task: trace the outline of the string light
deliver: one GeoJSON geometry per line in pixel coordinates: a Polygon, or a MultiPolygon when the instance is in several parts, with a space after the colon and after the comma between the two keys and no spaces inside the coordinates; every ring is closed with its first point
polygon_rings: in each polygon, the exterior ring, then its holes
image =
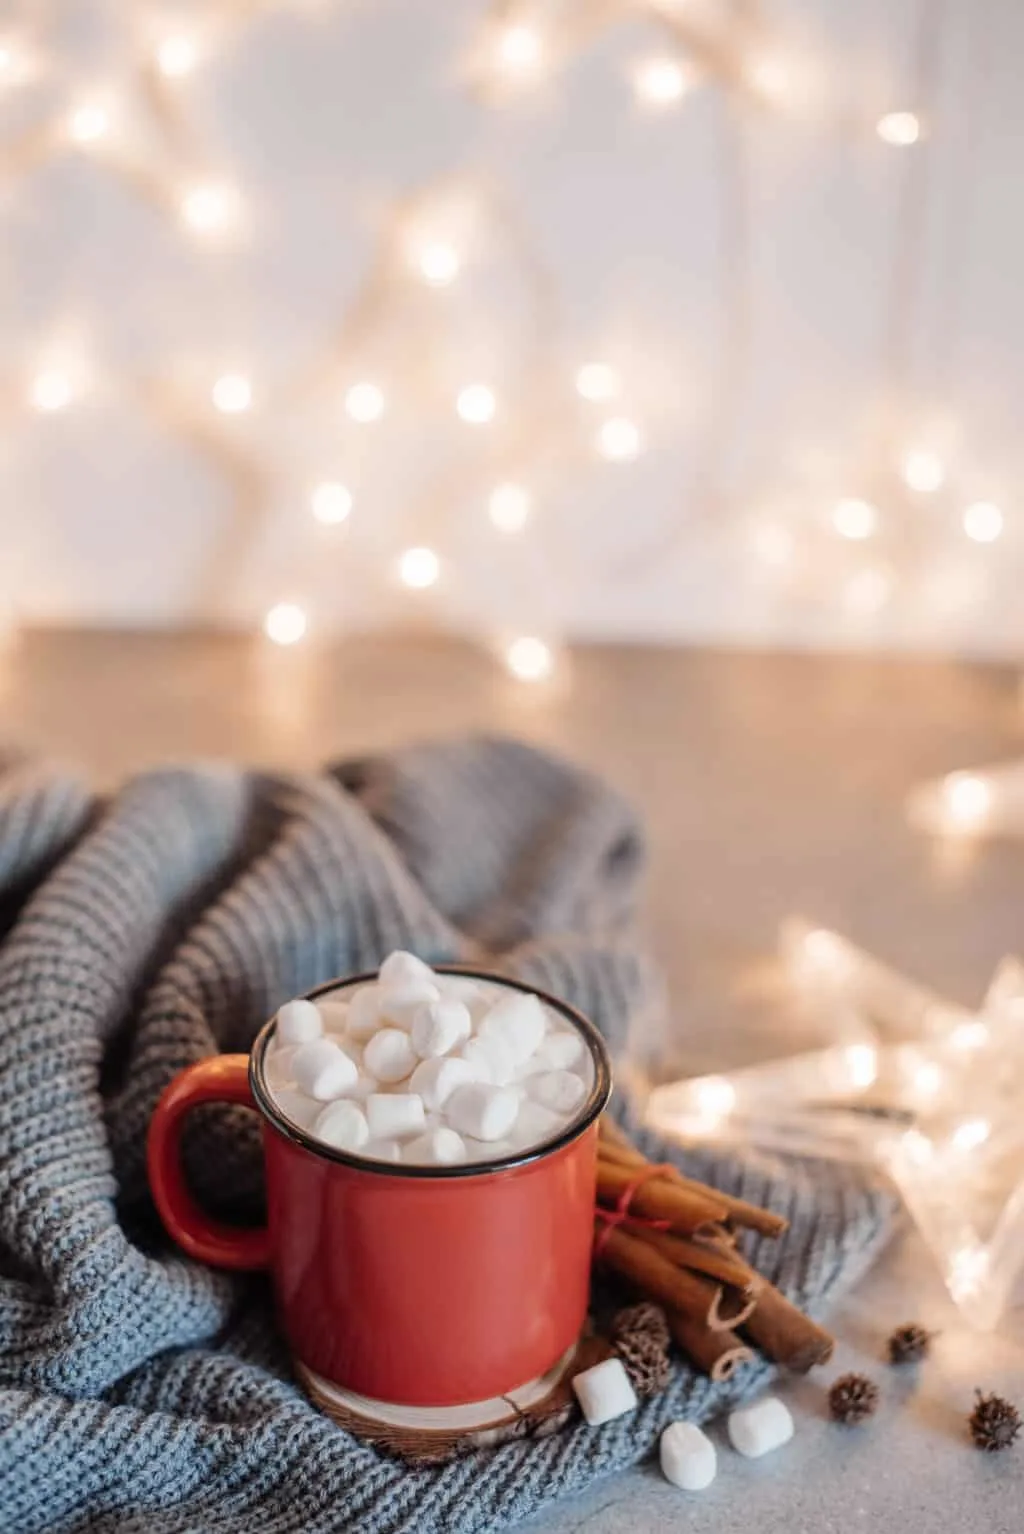
{"type": "Polygon", "coordinates": [[[180,202],[181,215],[186,224],[195,231],[204,235],[218,233],[228,228],[235,220],[237,204],[237,195],[234,190],[224,185],[213,183],[202,183],[188,188],[183,192],[180,202]]]}
{"type": "Polygon", "coordinates": [[[877,135],[884,142],[895,147],[907,147],[917,143],[921,136],[921,124],[917,115],[910,111],[893,111],[883,115],[876,124],[877,135]]]}
{"type": "Polygon", "coordinates": [[[674,104],[682,98],[691,82],[689,75],[677,59],[661,56],[642,61],[633,70],[633,84],[636,97],[642,104],[654,108],[664,108],[674,104]]]}
{"type": "Polygon", "coordinates": [[[913,1076],[913,1086],[918,1098],[929,1099],[937,1095],[941,1088],[943,1080],[942,1071],[935,1062],[928,1061],[919,1065],[916,1069],[913,1076]]]}
{"type": "Polygon", "coordinates": [[[931,493],[941,488],[946,476],[945,467],[941,459],[935,453],[922,449],[911,449],[904,457],[902,464],[902,474],[904,481],[910,489],[923,493],[931,493]]]}
{"type": "Polygon", "coordinates": [[[72,381],[68,374],[56,369],[48,369],[35,375],[31,382],[29,392],[29,402],[35,410],[45,413],[52,413],[62,410],[72,401],[74,394],[72,381]]]}
{"type": "Polygon", "coordinates": [[[598,452],[607,460],[615,462],[625,462],[635,459],[641,451],[642,441],[640,430],[634,422],[624,417],[614,417],[602,424],[597,435],[596,443],[598,452]]]}
{"type": "Polygon", "coordinates": [[[458,252],[452,245],[442,242],[431,242],[421,247],[415,257],[415,264],[424,281],[430,286],[439,287],[450,285],[458,275],[461,267],[461,260],[458,252]]]}
{"type": "Polygon", "coordinates": [[[199,51],[195,40],[187,34],[173,34],[162,40],[158,46],[156,54],[157,66],[161,74],[168,78],[181,78],[190,74],[196,67],[199,57],[199,51]]]}
{"type": "Polygon", "coordinates": [[[951,1032],[949,1041],[954,1050],[966,1052],[984,1047],[989,1042],[989,1031],[987,1025],[978,1018],[958,1024],[951,1032]]]}
{"type": "Polygon", "coordinates": [[[67,121],[67,133],[72,142],[82,146],[98,142],[106,136],[111,128],[109,111],[103,105],[93,102],[87,102],[76,107],[69,113],[67,121]]]}
{"type": "Polygon", "coordinates": [[[385,408],[385,398],[382,389],[375,383],[363,381],[352,385],[347,391],[345,397],[345,409],[350,418],[362,424],[366,424],[378,421],[383,415],[385,408]]]}
{"type": "Polygon", "coordinates": [[[456,400],[456,409],[460,418],[468,424],[486,424],[493,419],[497,406],[496,398],[491,388],[483,384],[472,384],[463,388],[459,393],[456,400]]]}
{"type": "Polygon", "coordinates": [[[504,28],[498,36],[496,50],[498,62],[506,72],[520,76],[535,74],[542,65],[544,57],[544,45],[540,33],[534,28],[522,23],[517,23],[504,28]]]}
{"type": "Polygon", "coordinates": [[[734,1111],[737,1101],[736,1089],[726,1078],[719,1076],[709,1076],[701,1079],[695,1085],[695,1100],[698,1111],[702,1118],[709,1121],[720,1120],[734,1111]]]}
{"type": "Polygon", "coordinates": [[[1000,537],[1004,526],[1004,516],[999,507],[990,502],[978,501],[968,506],[963,515],[963,528],[966,535],[974,541],[981,543],[993,542],[1000,537]]]}
{"type": "Polygon", "coordinates": [[[488,506],[489,517],[495,528],[504,533],[513,534],[521,532],[528,520],[531,509],[531,498],[528,490],[521,485],[514,483],[504,483],[496,486],[489,497],[488,506]]]}
{"type": "Polygon", "coordinates": [[[404,585],[413,589],[425,589],[437,583],[440,572],[440,562],[435,552],[427,547],[413,547],[404,552],[399,562],[399,576],[404,585]]]}
{"type": "Polygon", "coordinates": [[[547,679],[553,671],[554,659],[551,649],[543,640],[532,636],[521,636],[510,642],[505,653],[506,664],[510,672],[519,680],[535,682],[547,679]]]}
{"type": "Polygon", "coordinates": [[[217,379],[211,391],[211,398],[216,409],[224,414],[240,414],[248,410],[252,402],[252,385],[248,377],[239,373],[227,373],[217,379]]]}
{"type": "Polygon", "coordinates": [[[272,607],[266,614],[263,625],[266,636],[274,643],[283,646],[293,645],[301,640],[306,634],[308,625],[306,613],[302,607],[292,602],[280,602],[272,607]]]}
{"type": "Polygon", "coordinates": [[[977,1148],[988,1140],[991,1130],[991,1126],[986,1120],[979,1118],[965,1121],[958,1125],[951,1138],[952,1145],[959,1151],[969,1151],[977,1148]]]}
{"type": "Polygon", "coordinates": [[[948,775],[942,782],[942,794],[948,829],[963,831],[975,830],[986,822],[992,807],[992,791],[990,785],[974,774],[959,772],[948,775]]]}
{"type": "Polygon", "coordinates": [[[619,379],[614,369],[608,364],[597,362],[583,365],[577,372],[575,379],[575,386],[581,397],[591,402],[604,402],[617,397],[620,387],[619,379]]]}
{"type": "Polygon", "coordinates": [[[832,522],[835,529],[842,537],[852,540],[863,540],[872,536],[877,527],[877,511],[868,501],[855,498],[844,498],[837,502],[832,513],[832,522]]]}
{"type": "Polygon", "coordinates": [[[343,483],[332,481],[326,481],[316,486],[311,495],[311,510],[315,519],[325,525],[336,525],[345,521],[351,512],[353,501],[352,494],[343,483]]]}
{"type": "Polygon", "coordinates": [[[867,1044],[854,1044],[847,1047],[844,1052],[844,1063],[847,1069],[851,1086],[861,1089],[869,1087],[876,1081],[878,1074],[878,1054],[874,1046],[867,1044]]]}
{"type": "Polygon", "coordinates": [[[12,86],[20,84],[27,79],[31,71],[30,59],[14,39],[8,38],[0,42],[0,86],[12,86]]]}

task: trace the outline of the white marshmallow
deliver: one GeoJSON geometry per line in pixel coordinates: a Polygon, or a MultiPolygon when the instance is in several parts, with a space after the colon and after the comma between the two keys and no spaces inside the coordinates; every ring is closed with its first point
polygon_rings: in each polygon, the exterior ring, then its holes
{"type": "Polygon", "coordinates": [[[445,1055],[471,1033],[472,1023],[468,1008],[461,1001],[443,998],[419,1004],[413,1015],[410,1034],[414,1048],[422,1059],[445,1055]]]}
{"type": "Polygon", "coordinates": [[[293,1063],[296,1050],[293,1046],[280,1047],[279,1045],[268,1049],[264,1057],[266,1078],[272,1086],[286,1086],[294,1081],[293,1070],[293,1063]]]}
{"type": "Polygon", "coordinates": [[[661,1434],[659,1449],[660,1466],[666,1479],[674,1485],[686,1491],[703,1491],[715,1480],[717,1468],[716,1447],[695,1423],[676,1421],[668,1425],[661,1434]]]}
{"type": "Polygon", "coordinates": [[[368,1159],[391,1162],[399,1162],[402,1158],[401,1147],[397,1141],[389,1139],[375,1141],[370,1141],[361,1154],[368,1159]]]}
{"type": "Polygon", "coordinates": [[[347,1031],[350,1037],[359,1041],[365,1041],[375,1033],[380,1023],[380,989],[374,984],[367,984],[354,993],[348,1007],[347,1031]]]}
{"type": "Polygon", "coordinates": [[[441,1126],[429,1130],[403,1146],[403,1160],[408,1164],[447,1165],[466,1160],[466,1145],[457,1131],[441,1126]]]}
{"type": "Polygon", "coordinates": [[[582,1037],[573,1030],[548,1033],[529,1063],[548,1070],[571,1070],[580,1063],[585,1048],[582,1037]]]}
{"type": "Polygon", "coordinates": [[[481,1041],[501,1043],[510,1053],[516,1066],[520,1065],[533,1054],[544,1038],[546,1025],[544,1009],[537,997],[526,993],[510,992],[492,1007],[480,1023],[478,1034],[481,1041]]]}
{"type": "Polygon", "coordinates": [[[540,1145],[552,1138],[564,1127],[564,1117],[527,1098],[521,1101],[514,1129],[513,1140],[516,1147],[522,1149],[540,1145]]]}
{"type": "Polygon", "coordinates": [[[340,1100],[328,1104],[319,1114],[313,1127],[313,1132],[328,1145],[343,1150],[353,1151],[361,1149],[369,1140],[369,1130],[366,1116],[355,1103],[347,1100],[340,1100]]]}
{"type": "Polygon", "coordinates": [[[395,950],[384,959],[379,970],[379,979],[382,985],[396,989],[406,989],[411,985],[424,982],[435,983],[437,978],[428,964],[410,952],[402,950],[395,950]]]}
{"type": "Polygon", "coordinates": [[[453,1127],[462,1133],[487,1142],[503,1140],[513,1128],[519,1111],[519,1096],[514,1088],[493,1086],[485,1083],[472,1083],[456,1088],[450,1097],[447,1106],[449,1120],[453,1127]]]}
{"type": "Polygon", "coordinates": [[[502,1039],[472,1037],[459,1049],[459,1055],[473,1067],[478,1079],[496,1085],[506,1085],[514,1079],[516,1068],[515,1057],[502,1039]]]}
{"type": "Polygon", "coordinates": [[[323,1026],[320,1012],[312,1002],[302,999],[297,999],[285,1003],[277,1012],[275,1035],[281,1045],[301,1045],[319,1038],[323,1030],[323,1026]]]}
{"type": "Polygon", "coordinates": [[[472,1064],[457,1057],[438,1057],[421,1062],[412,1073],[409,1082],[410,1089],[423,1097],[426,1107],[436,1112],[443,1109],[451,1093],[458,1087],[480,1079],[472,1064]]]}
{"type": "Polygon", "coordinates": [[[526,1090],[533,1100],[555,1112],[564,1115],[572,1114],[582,1103],[587,1091],[584,1081],[572,1072],[561,1070],[556,1070],[530,1076],[525,1083],[526,1090]]]}
{"type": "Polygon", "coordinates": [[[347,1034],[349,1008],[347,1003],[339,1000],[322,999],[316,1003],[317,1009],[320,1014],[325,1032],[335,1036],[341,1036],[347,1034]]]}
{"type": "Polygon", "coordinates": [[[341,1096],[356,1084],[359,1074],[357,1066],[336,1041],[324,1037],[298,1047],[293,1060],[293,1074],[298,1087],[321,1103],[341,1096]]]}
{"type": "Polygon", "coordinates": [[[313,1099],[309,1095],[295,1087],[282,1087],[274,1089],[273,1100],[280,1111],[288,1120],[300,1128],[309,1131],[322,1109],[322,1104],[313,1099]]]}
{"type": "Polygon", "coordinates": [[[572,1386],[588,1424],[598,1426],[635,1409],[639,1402],[621,1360],[616,1357],[608,1359],[572,1377],[572,1386]]]}
{"type": "Polygon", "coordinates": [[[727,1419],[727,1433],[734,1447],[744,1457],[757,1458],[785,1444],[793,1437],[794,1425],[792,1416],[785,1404],[777,1397],[768,1395],[750,1404],[739,1408],[730,1413],[727,1419]]]}
{"type": "Polygon", "coordinates": [[[365,1045],[363,1056],[366,1067],[379,1081],[390,1084],[403,1080],[415,1068],[417,1057],[408,1035],[397,1028],[383,1028],[372,1036],[365,1045]]]}
{"type": "Polygon", "coordinates": [[[440,990],[431,982],[418,982],[402,988],[380,987],[380,1013],[382,1021],[409,1032],[415,1017],[423,1005],[440,1000],[440,990]]]}
{"type": "Polygon", "coordinates": [[[414,1093],[375,1093],[366,1098],[366,1114],[370,1132],[374,1139],[395,1138],[422,1130],[425,1124],[424,1105],[421,1097],[414,1093]]]}

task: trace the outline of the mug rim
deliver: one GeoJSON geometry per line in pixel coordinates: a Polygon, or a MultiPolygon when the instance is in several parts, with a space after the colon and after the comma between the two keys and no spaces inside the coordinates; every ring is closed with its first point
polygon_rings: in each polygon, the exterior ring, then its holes
{"type": "MultiPolygon", "coordinates": [[[[264,1056],[276,1026],[276,1014],[263,1025],[249,1052],[248,1076],[253,1097],[261,1114],[280,1135],[319,1157],[369,1174],[416,1179],[456,1179],[514,1170],[553,1155],[579,1138],[606,1107],[612,1092],[611,1062],[606,1042],[593,1022],[570,1004],[526,982],[492,970],[455,963],[436,963],[430,967],[440,974],[495,983],[531,995],[563,1015],[581,1035],[591,1055],[595,1074],[588,1096],[578,1112],[558,1134],[526,1150],[490,1160],[435,1166],[376,1161],[326,1144],[286,1118],[276,1104],[265,1078],[264,1056]]],[[[339,978],[321,984],[296,999],[314,1000],[338,990],[376,982],[378,969],[339,978]]]]}

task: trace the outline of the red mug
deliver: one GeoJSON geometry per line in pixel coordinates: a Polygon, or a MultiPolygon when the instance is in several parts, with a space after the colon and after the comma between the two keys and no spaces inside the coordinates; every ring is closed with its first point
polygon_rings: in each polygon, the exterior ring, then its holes
{"type": "MultiPolygon", "coordinates": [[[[563,1132],[529,1150],[482,1163],[421,1167],[370,1161],[323,1144],[282,1116],[267,1087],[264,1064],[275,1022],[264,1025],[249,1054],[207,1058],[180,1073],[161,1095],[148,1132],[148,1172],[154,1200],[167,1231],[189,1255],[218,1267],[270,1270],[280,1322],[300,1374],[313,1394],[328,1402],[343,1400],[338,1391],[400,1406],[449,1407],[504,1397],[553,1370],[575,1345],[587,1312],[596,1179],[597,1121],[611,1094],[611,1072],[606,1046],[594,1026],[570,1006],[527,985],[471,968],[436,966],[443,972],[534,993],[580,1033],[593,1060],[593,1084],[584,1104],[563,1132]],[[186,1113],[199,1103],[236,1102],[256,1109],[262,1119],[268,1225],[256,1230],[231,1227],[206,1215],[187,1190],[179,1145],[186,1113]]],[[[374,980],[370,974],[328,983],[309,993],[312,1000],[374,980]]]]}

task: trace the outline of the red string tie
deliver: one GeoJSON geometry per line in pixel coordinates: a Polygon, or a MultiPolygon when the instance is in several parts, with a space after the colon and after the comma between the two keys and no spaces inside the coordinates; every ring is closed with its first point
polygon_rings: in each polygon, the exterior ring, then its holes
{"type": "Polygon", "coordinates": [[[594,1215],[603,1227],[595,1235],[593,1254],[595,1258],[600,1257],[612,1231],[619,1227],[644,1228],[665,1231],[671,1229],[671,1221],[634,1215],[630,1211],[630,1204],[638,1189],[645,1183],[655,1177],[674,1173],[675,1169],[671,1164],[649,1164],[641,1169],[623,1188],[612,1210],[597,1206],[594,1215]]]}

